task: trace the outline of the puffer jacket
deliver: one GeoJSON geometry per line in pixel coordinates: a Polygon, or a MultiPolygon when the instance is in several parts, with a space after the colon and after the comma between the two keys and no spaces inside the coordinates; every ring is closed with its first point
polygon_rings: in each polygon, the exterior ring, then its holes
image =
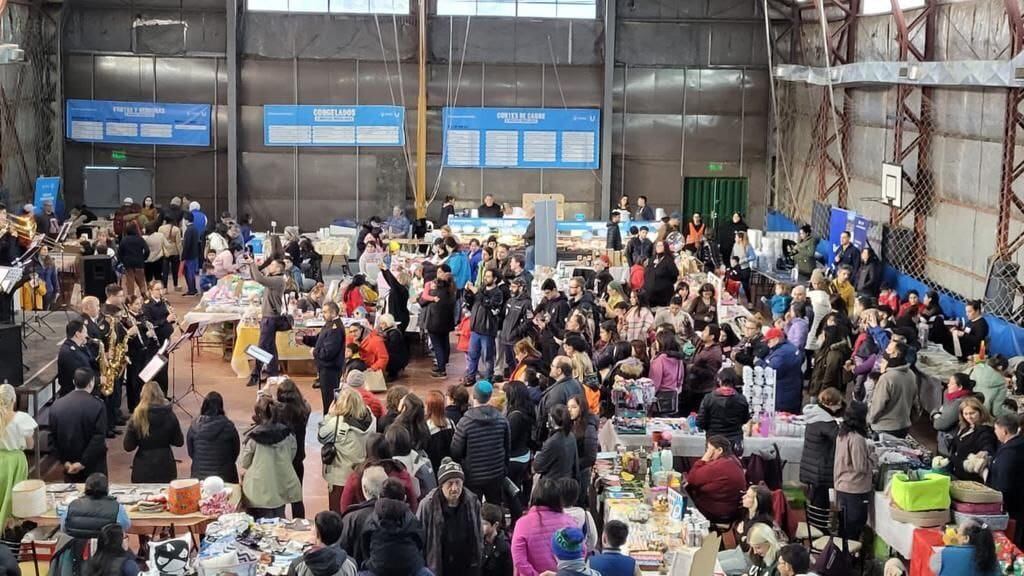
{"type": "Polygon", "coordinates": [[[795,414],[800,412],[801,408],[803,381],[802,371],[803,357],[803,351],[798,349],[791,343],[784,341],[770,350],[767,357],[758,364],[769,366],[776,371],[776,410],[795,414]]]}
{"type": "Polygon", "coordinates": [[[820,488],[830,488],[833,484],[833,473],[835,454],[835,443],[842,420],[842,410],[833,412],[819,404],[811,404],[803,408],[803,413],[806,425],[804,437],[804,442],[800,466],[800,482],[820,488]]]}
{"type": "Polygon", "coordinates": [[[386,370],[389,375],[396,375],[403,370],[409,364],[409,352],[403,333],[395,326],[385,330],[383,336],[388,354],[388,359],[386,370]]]}
{"type": "Polygon", "coordinates": [[[742,426],[751,419],[748,401],[741,393],[729,386],[719,386],[712,392],[704,396],[701,402],[697,416],[698,427],[705,430],[708,437],[715,435],[723,435],[735,444],[742,443],[743,434],[742,426]]]}
{"type": "Polygon", "coordinates": [[[389,361],[389,353],[383,337],[377,330],[371,330],[359,345],[360,348],[359,353],[361,358],[366,362],[369,370],[382,371],[386,369],[389,361]]]}
{"type": "Polygon", "coordinates": [[[366,444],[369,434],[376,429],[375,417],[368,409],[365,418],[359,419],[350,417],[344,418],[329,413],[320,424],[318,430],[318,438],[321,444],[325,445],[334,444],[336,455],[334,463],[324,467],[324,477],[329,486],[344,486],[349,475],[353,472],[354,468],[366,459],[366,444]]]}
{"type": "Polygon", "coordinates": [[[302,487],[292,463],[297,449],[296,439],[287,425],[276,423],[257,425],[249,434],[243,447],[241,458],[241,466],[246,469],[242,487],[244,496],[249,507],[258,508],[277,508],[289,503],[302,501],[302,487]]]}
{"type": "Polygon", "coordinates": [[[188,431],[186,441],[188,454],[191,459],[191,478],[202,480],[210,476],[218,476],[228,483],[238,483],[239,477],[236,465],[236,461],[240,453],[240,437],[234,423],[224,415],[216,416],[201,416],[193,422],[188,431]]]}
{"type": "Polygon", "coordinates": [[[424,542],[424,533],[420,522],[404,502],[382,498],[376,501],[372,520],[373,528],[369,544],[369,558],[364,562],[363,569],[377,576],[416,575],[425,565],[423,556],[424,542]]]}
{"type": "Polygon", "coordinates": [[[987,410],[994,418],[1012,412],[1002,405],[1007,397],[1008,391],[1005,377],[986,363],[981,363],[974,366],[969,373],[970,378],[975,381],[974,393],[984,395],[984,405],[987,410]]]}
{"type": "Polygon", "coordinates": [[[466,484],[470,486],[481,486],[487,482],[503,480],[506,475],[507,464],[510,451],[510,433],[507,420],[497,409],[489,405],[470,408],[456,426],[451,446],[452,458],[461,463],[464,471],[466,484]]]}
{"type": "Polygon", "coordinates": [[[685,380],[685,369],[682,352],[672,351],[658,354],[651,362],[649,377],[653,382],[656,392],[672,391],[679,392],[685,380]]]}
{"type": "Polygon", "coordinates": [[[493,337],[497,336],[501,324],[500,319],[503,300],[503,292],[497,287],[478,289],[476,293],[466,289],[464,297],[467,306],[471,306],[470,330],[475,333],[493,337]]]}
{"type": "Polygon", "coordinates": [[[851,354],[851,350],[847,341],[845,340],[831,344],[827,349],[820,349],[816,351],[810,383],[809,393],[814,396],[823,389],[829,387],[834,387],[840,390],[844,389],[843,383],[844,375],[844,364],[851,354]]]}

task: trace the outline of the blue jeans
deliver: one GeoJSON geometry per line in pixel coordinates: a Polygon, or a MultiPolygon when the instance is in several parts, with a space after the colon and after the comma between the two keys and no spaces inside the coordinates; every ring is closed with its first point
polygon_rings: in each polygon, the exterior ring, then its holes
{"type": "Polygon", "coordinates": [[[185,269],[184,271],[188,294],[197,294],[196,283],[196,277],[198,273],[199,265],[199,260],[185,260],[185,269]]]}
{"type": "Polygon", "coordinates": [[[493,376],[495,355],[496,350],[495,337],[481,334],[475,332],[471,332],[469,348],[469,356],[466,374],[467,377],[476,377],[478,373],[478,366],[480,362],[482,353],[486,369],[483,373],[484,379],[489,379],[493,376]]]}
{"type": "Polygon", "coordinates": [[[535,263],[535,258],[534,254],[535,248],[533,245],[527,245],[525,248],[525,270],[532,272],[534,271],[535,263]]]}

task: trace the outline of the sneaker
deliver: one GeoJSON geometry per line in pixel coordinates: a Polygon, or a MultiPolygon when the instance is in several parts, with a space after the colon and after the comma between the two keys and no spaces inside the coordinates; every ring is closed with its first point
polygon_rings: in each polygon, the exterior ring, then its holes
{"type": "Polygon", "coordinates": [[[431,377],[438,379],[448,378],[446,372],[440,372],[436,370],[432,370],[431,373],[431,377]]]}

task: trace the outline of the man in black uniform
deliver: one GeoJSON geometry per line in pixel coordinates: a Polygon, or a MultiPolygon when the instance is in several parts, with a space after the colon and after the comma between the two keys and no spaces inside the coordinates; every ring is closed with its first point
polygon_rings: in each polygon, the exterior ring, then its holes
{"type": "Polygon", "coordinates": [[[55,401],[49,412],[50,441],[52,452],[63,465],[65,482],[81,483],[91,474],[95,472],[107,473],[106,429],[106,410],[102,402],[91,394],[96,380],[94,374],[90,369],[82,368],[77,370],[74,375],[74,391],[55,401]]]}
{"type": "MultiPolygon", "coordinates": [[[[92,357],[98,359],[100,354],[100,345],[106,346],[110,333],[110,324],[107,318],[102,315],[100,305],[99,299],[93,296],[83,297],[80,307],[82,314],[81,320],[85,325],[89,341],[86,346],[92,357]]],[[[98,362],[96,366],[98,371],[98,362]]]]}
{"type": "Polygon", "coordinates": [[[86,328],[83,321],[76,319],[70,321],[66,327],[66,339],[62,344],[58,354],[58,396],[63,397],[74,390],[74,374],[79,369],[88,369],[94,371],[98,369],[96,358],[90,354],[86,346],[88,338],[86,328]]]}
{"type": "MultiPolygon", "coordinates": [[[[152,280],[149,285],[149,300],[143,305],[143,312],[147,321],[152,324],[159,346],[172,337],[176,326],[177,318],[170,309],[164,297],[165,293],[164,286],[159,280],[152,280]]],[[[154,378],[166,396],[168,393],[168,374],[166,365],[154,378]]]]}
{"type": "Polygon", "coordinates": [[[306,346],[313,346],[312,355],[316,362],[323,407],[323,412],[325,416],[335,399],[335,391],[339,385],[344,358],[343,350],[346,338],[345,328],[339,318],[339,308],[336,302],[328,301],[323,306],[323,318],[326,324],[317,335],[306,335],[301,339],[306,346]]]}

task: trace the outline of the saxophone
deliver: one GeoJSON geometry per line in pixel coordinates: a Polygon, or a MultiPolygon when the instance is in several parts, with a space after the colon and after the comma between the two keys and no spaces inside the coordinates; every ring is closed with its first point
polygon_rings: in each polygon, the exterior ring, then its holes
{"type": "Polygon", "coordinates": [[[122,375],[126,367],[127,363],[128,337],[118,339],[116,324],[112,324],[106,345],[101,348],[100,360],[101,368],[101,380],[100,391],[103,396],[109,396],[113,393],[116,380],[122,375]]]}

